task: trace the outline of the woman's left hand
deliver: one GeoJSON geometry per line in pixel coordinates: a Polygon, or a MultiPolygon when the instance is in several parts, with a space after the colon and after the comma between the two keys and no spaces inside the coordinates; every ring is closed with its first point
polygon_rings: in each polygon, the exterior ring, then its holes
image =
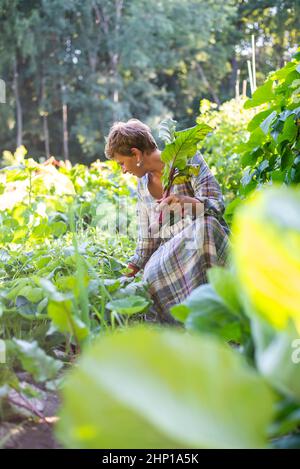
{"type": "Polygon", "coordinates": [[[156,212],[164,212],[168,208],[176,213],[180,213],[180,210],[183,216],[185,208],[187,213],[195,213],[197,204],[202,204],[202,202],[195,198],[188,196],[171,194],[170,196],[161,199],[156,202],[159,204],[156,208],[156,212]]]}

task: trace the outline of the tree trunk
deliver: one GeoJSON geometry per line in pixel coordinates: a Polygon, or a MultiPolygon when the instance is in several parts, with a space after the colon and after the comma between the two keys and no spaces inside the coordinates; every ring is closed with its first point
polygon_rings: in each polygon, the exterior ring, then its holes
{"type": "Polygon", "coordinates": [[[69,160],[69,145],[68,126],[68,109],[67,104],[65,101],[65,88],[66,88],[63,82],[61,82],[62,105],[62,114],[63,134],[63,151],[64,159],[65,161],[69,160]]]}
{"type": "Polygon", "coordinates": [[[50,159],[50,143],[49,136],[48,117],[48,113],[45,108],[45,99],[46,95],[45,84],[45,77],[42,77],[41,84],[41,101],[42,113],[43,125],[44,139],[45,149],[46,159],[50,159]]]}
{"type": "Polygon", "coordinates": [[[115,0],[114,7],[114,16],[115,22],[114,27],[115,28],[111,27],[111,21],[109,17],[105,12],[105,8],[101,6],[94,3],[93,7],[95,12],[96,22],[102,30],[108,40],[113,34],[114,38],[114,44],[111,50],[108,51],[109,59],[109,67],[108,74],[111,78],[112,88],[111,94],[112,100],[116,105],[113,109],[113,120],[119,119],[117,105],[119,101],[119,88],[118,84],[119,76],[118,70],[119,60],[119,34],[122,17],[122,13],[124,5],[124,0],[115,0]]]}
{"type": "Polygon", "coordinates": [[[6,86],[4,80],[0,79],[0,104],[2,104],[6,103],[6,86]]]}
{"type": "Polygon", "coordinates": [[[240,69],[237,70],[237,75],[235,89],[235,97],[236,99],[239,98],[240,94],[240,69]]]}
{"type": "Polygon", "coordinates": [[[247,87],[247,80],[244,79],[242,83],[242,96],[245,97],[246,97],[247,87]]]}
{"type": "Polygon", "coordinates": [[[123,7],[123,0],[115,0],[115,28],[114,32],[115,38],[115,49],[111,55],[111,68],[112,72],[113,86],[112,97],[115,104],[113,112],[113,120],[115,121],[119,119],[118,113],[119,93],[119,86],[118,82],[119,76],[118,70],[119,60],[119,33],[123,7]]]}
{"type": "Polygon", "coordinates": [[[211,94],[214,101],[216,103],[219,105],[221,104],[219,99],[213,88],[207,79],[203,69],[200,63],[197,63],[196,66],[200,76],[205,85],[211,94]]]}
{"type": "Polygon", "coordinates": [[[16,143],[17,147],[21,146],[23,142],[23,119],[22,106],[19,93],[18,72],[18,67],[17,56],[15,57],[14,66],[14,70],[13,87],[16,105],[16,116],[17,130],[17,134],[16,143]]]}
{"type": "Polygon", "coordinates": [[[46,159],[49,159],[50,157],[50,150],[49,133],[48,120],[48,116],[49,115],[45,114],[43,116],[43,121],[44,139],[45,147],[46,159]]]}
{"type": "Polygon", "coordinates": [[[238,71],[238,64],[237,59],[235,53],[234,54],[231,60],[231,74],[229,80],[229,92],[235,88],[236,86],[237,77],[238,71]]]}

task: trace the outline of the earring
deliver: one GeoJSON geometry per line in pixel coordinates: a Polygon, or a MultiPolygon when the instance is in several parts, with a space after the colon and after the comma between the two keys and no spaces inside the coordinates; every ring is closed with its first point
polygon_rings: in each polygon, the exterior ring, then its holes
{"type": "Polygon", "coordinates": [[[137,167],[141,167],[142,166],[142,162],[141,161],[136,164],[137,167]]]}

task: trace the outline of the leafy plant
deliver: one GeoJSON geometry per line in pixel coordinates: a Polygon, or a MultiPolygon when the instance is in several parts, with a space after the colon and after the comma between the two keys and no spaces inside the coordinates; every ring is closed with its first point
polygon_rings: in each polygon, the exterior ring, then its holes
{"type": "Polygon", "coordinates": [[[22,382],[19,377],[17,371],[21,369],[29,373],[34,381],[45,384],[53,382],[63,367],[62,362],[46,354],[38,345],[37,341],[29,341],[13,339],[5,342],[6,346],[6,364],[1,364],[0,385],[0,421],[3,419],[15,418],[21,415],[28,417],[36,416],[43,419],[43,416],[36,407],[32,398],[39,396],[38,390],[30,384],[22,382]]]}
{"type": "Polygon", "coordinates": [[[231,282],[231,272],[224,268],[216,267],[209,270],[209,279],[212,284],[205,284],[200,286],[193,291],[184,302],[171,308],[171,314],[178,320],[184,323],[185,327],[189,330],[217,336],[228,342],[245,343],[250,340],[250,326],[247,317],[242,313],[242,308],[236,295],[236,286],[225,281],[229,278],[231,282]],[[217,281],[215,279],[216,275],[219,277],[217,281]]]}
{"type": "MultiPolygon", "coordinates": [[[[198,174],[199,168],[194,165],[188,164],[188,160],[192,158],[195,154],[197,149],[197,144],[213,129],[205,124],[198,124],[191,128],[180,131],[176,131],[176,121],[169,119],[162,121],[159,127],[159,136],[165,143],[165,147],[161,153],[161,160],[165,163],[162,177],[163,195],[162,200],[166,199],[170,194],[171,188],[173,184],[180,184],[184,183],[190,179],[192,175],[198,174]]],[[[162,211],[159,216],[158,225],[152,224],[153,231],[162,226],[163,216],[162,211]]]]}
{"type": "Polygon", "coordinates": [[[300,396],[300,369],[296,362],[292,360],[292,344],[299,337],[300,329],[300,296],[298,287],[300,276],[300,200],[298,190],[288,189],[270,189],[263,192],[256,192],[245,205],[240,207],[233,225],[233,231],[235,238],[233,257],[236,268],[237,278],[244,296],[244,307],[252,319],[252,333],[256,348],[256,360],[258,368],[272,383],[280,391],[299,400],[300,396]]]}
{"type": "MultiPolygon", "coordinates": [[[[129,280],[122,277],[122,271],[133,248],[133,240],[117,231],[123,221],[120,216],[117,221],[115,232],[109,235],[98,221],[112,216],[112,206],[118,212],[119,196],[134,194],[135,186],[123,178],[114,165],[96,162],[89,168],[83,165],[53,165],[53,160],[41,164],[25,158],[26,150],[20,147],[15,154],[5,153],[6,163],[11,165],[0,170],[0,181],[2,189],[0,196],[0,338],[7,345],[9,361],[6,365],[1,365],[1,389],[6,408],[10,409],[10,402],[14,395],[12,391],[18,394],[17,401],[31,413],[31,405],[24,395],[17,374],[21,369],[31,373],[33,382],[41,381],[48,387],[63,364],[54,357],[60,356],[65,363],[70,363],[83,347],[110,328],[123,327],[140,320],[139,311],[147,309],[150,302],[144,288],[136,288],[139,302],[133,305],[137,314],[115,322],[119,309],[129,314],[128,303],[135,293],[128,294],[129,280]],[[109,213],[104,216],[101,203],[110,205],[109,213]],[[118,301],[116,310],[112,311],[108,308],[109,302],[118,301]]],[[[135,217],[134,208],[128,211],[129,221],[135,217]]]]}
{"type": "Polygon", "coordinates": [[[168,196],[171,188],[174,183],[181,183],[189,178],[193,173],[194,175],[195,168],[188,165],[188,160],[192,158],[195,154],[197,149],[197,144],[206,136],[208,132],[212,131],[212,128],[203,123],[197,125],[191,128],[180,131],[176,131],[176,122],[171,119],[163,121],[160,125],[159,136],[165,143],[165,147],[161,154],[161,160],[165,163],[162,180],[164,191],[164,198],[168,196]]]}
{"type": "Polygon", "coordinates": [[[244,105],[245,109],[260,107],[260,112],[255,115],[248,125],[250,136],[247,142],[241,144],[238,149],[241,155],[242,166],[246,169],[242,181],[241,194],[245,195],[265,183],[274,182],[288,184],[298,184],[300,180],[300,143],[299,139],[300,131],[300,51],[298,51],[291,62],[287,63],[283,68],[270,74],[264,84],[255,91],[251,99],[247,100],[244,105]]]}
{"type": "Polygon", "coordinates": [[[69,376],[63,391],[63,405],[57,430],[57,435],[64,445],[71,448],[217,448],[243,448],[264,447],[267,443],[267,429],[273,415],[273,394],[254,370],[250,369],[238,354],[212,338],[196,337],[178,332],[138,327],[100,339],[89,349],[69,376]],[[89,399],[81,399],[85,395],[89,395],[89,399]]]}
{"type": "Polygon", "coordinates": [[[275,328],[283,331],[291,321],[300,334],[300,297],[298,285],[300,274],[300,198],[298,190],[286,189],[272,189],[256,192],[239,211],[233,225],[233,233],[235,241],[233,252],[237,274],[243,291],[254,310],[275,328]]]}
{"type": "MultiPolygon", "coordinates": [[[[240,97],[223,103],[217,108],[216,104],[204,99],[200,101],[200,114],[196,121],[199,123],[205,122],[214,128],[213,132],[208,134],[197,146],[203,153],[205,159],[220,185],[227,205],[236,199],[238,193],[241,179],[243,174],[240,162],[240,154],[238,150],[239,145],[245,142],[249,136],[249,132],[247,128],[248,123],[257,112],[253,109],[244,109],[245,97],[240,97]]],[[[225,216],[230,214],[228,209],[225,216]]]]}
{"type": "Polygon", "coordinates": [[[270,384],[278,395],[278,403],[282,404],[288,400],[293,411],[279,414],[277,423],[270,427],[270,438],[274,438],[274,445],[281,445],[276,438],[282,438],[284,443],[287,433],[293,431],[297,433],[300,396],[300,370],[299,366],[300,346],[299,334],[300,304],[299,286],[300,272],[300,206],[299,191],[291,188],[267,188],[262,191],[256,191],[237,209],[233,224],[232,264],[230,270],[217,267],[209,271],[210,284],[199,287],[181,304],[173,307],[171,313],[185,324],[186,328],[197,333],[215,335],[223,339],[236,342],[234,345],[270,384]]]}

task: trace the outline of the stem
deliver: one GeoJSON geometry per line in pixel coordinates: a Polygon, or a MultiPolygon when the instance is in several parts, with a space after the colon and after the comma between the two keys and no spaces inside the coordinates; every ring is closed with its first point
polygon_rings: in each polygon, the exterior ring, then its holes
{"type": "Polygon", "coordinates": [[[111,325],[113,331],[115,328],[115,320],[114,311],[112,311],[111,314],[111,325]]]}
{"type": "MultiPolygon", "coordinates": [[[[175,159],[172,164],[171,171],[170,169],[169,181],[165,191],[164,191],[162,199],[163,200],[165,199],[169,196],[172,185],[175,178],[175,172],[174,163],[175,159]]],[[[162,224],[162,211],[159,216],[159,225],[161,228],[162,224]]]]}
{"type": "MultiPolygon", "coordinates": [[[[82,320],[86,325],[90,330],[89,304],[88,292],[84,285],[84,279],[85,275],[84,268],[84,258],[80,255],[78,246],[77,235],[76,231],[77,227],[74,216],[74,209],[72,205],[69,212],[69,218],[70,226],[72,234],[72,241],[74,248],[75,252],[76,268],[76,278],[79,291],[79,303],[82,320]]],[[[80,313],[77,314],[80,315],[80,313]]]]}
{"type": "Polygon", "coordinates": [[[16,111],[17,131],[17,135],[16,146],[18,147],[22,145],[23,129],[23,114],[22,105],[20,97],[19,87],[18,58],[16,53],[15,59],[13,65],[14,72],[13,83],[13,88],[15,97],[16,107],[16,111]]]}
{"type": "Polygon", "coordinates": [[[102,326],[102,324],[103,324],[106,330],[107,328],[108,330],[108,326],[107,323],[104,318],[102,313],[100,314],[96,307],[93,307],[94,312],[96,316],[99,320],[102,326]]]}
{"type": "Polygon", "coordinates": [[[22,394],[18,393],[18,396],[23,400],[24,404],[14,401],[14,399],[10,397],[8,397],[8,401],[14,405],[25,409],[31,412],[35,415],[37,416],[45,422],[43,423],[45,423],[50,426],[49,422],[47,422],[47,421],[43,414],[41,414],[27,399],[26,400],[22,394]]]}
{"type": "Polygon", "coordinates": [[[75,330],[74,323],[72,317],[67,308],[64,308],[64,309],[66,313],[67,317],[70,327],[71,330],[76,342],[76,350],[78,354],[79,354],[81,350],[80,346],[80,342],[75,330]]]}
{"type": "Polygon", "coordinates": [[[123,326],[123,323],[119,316],[119,315],[116,311],[112,311],[111,315],[113,327],[113,331],[115,328],[115,320],[117,320],[117,321],[119,325],[119,326],[123,326]]]}
{"type": "Polygon", "coordinates": [[[32,196],[32,172],[30,169],[29,174],[29,205],[31,208],[32,196]]]}

